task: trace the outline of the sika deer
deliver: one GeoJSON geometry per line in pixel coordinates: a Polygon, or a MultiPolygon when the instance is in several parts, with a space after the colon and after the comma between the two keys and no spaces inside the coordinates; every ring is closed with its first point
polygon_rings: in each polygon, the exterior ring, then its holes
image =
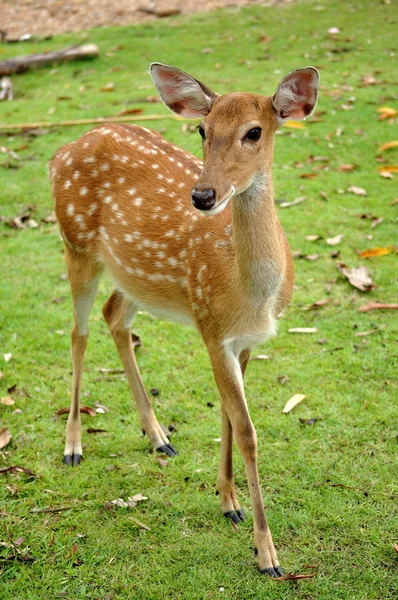
{"type": "Polygon", "coordinates": [[[203,119],[198,128],[203,141],[204,164],[193,156],[167,142],[158,134],[145,128],[125,125],[101,125],[59,150],[51,161],[50,172],[56,211],[65,245],[67,268],[73,297],[74,325],[72,330],[73,386],[71,409],[67,425],[64,463],[75,465],[81,461],[80,390],[83,361],[88,335],[88,319],[101,273],[106,267],[115,281],[115,289],[103,308],[103,314],[113,337],[136,402],[142,429],[147,433],[154,449],[172,455],[177,454],[155,417],[144,388],[133,351],[130,329],[132,320],[140,307],[159,316],[192,324],[198,329],[207,347],[221,399],[222,443],[217,485],[223,513],[235,523],[245,519],[234,489],[232,449],[234,435],[245,464],[254,515],[254,542],[261,571],[276,577],[282,574],[265,515],[257,468],[257,441],[244,394],[243,377],[252,346],[275,334],[277,318],[291,299],[293,287],[293,265],[288,245],[275,211],[272,178],[273,140],[276,129],[287,119],[305,120],[315,108],[319,83],[318,71],[309,66],[292,72],[281,81],[273,98],[242,92],[220,96],[179,69],[153,62],[149,71],[166,107],[183,117],[203,119]]]}

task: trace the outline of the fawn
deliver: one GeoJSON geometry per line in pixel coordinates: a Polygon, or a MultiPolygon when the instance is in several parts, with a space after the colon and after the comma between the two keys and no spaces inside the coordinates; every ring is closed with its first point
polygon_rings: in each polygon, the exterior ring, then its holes
{"type": "Polygon", "coordinates": [[[134,354],[131,336],[131,323],[140,307],[162,317],[195,325],[206,344],[221,400],[221,455],[217,483],[223,513],[235,524],[245,519],[234,488],[233,469],[233,436],[244,461],[254,516],[254,542],[260,570],[276,578],[283,575],[265,515],[257,468],[257,439],[245,399],[243,379],[252,346],[275,334],[278,315],[291,300],[294,275],[290,250],[275,210],[272,175],[274,133],[286,119],[302,120],[309,116],[316,106],[319,84],[319,72],[311,66],[295,70],[281,80],[273,97],[247,93],[218,94],[180,69],[153,62],[150,73],[163,103],[181,117],[202,119],[198,128],[203,144],[203,163],[190,154],[164,140],[159,134],[144,127],[115,124],[102,124],[57,151],[50,163],[50,175],[57,216],[65,246],[66,263],[73,299],[74,325],[71,334],[73,366],[73,387],[70,414],[67,422],[64,463],[77,466],[82,457],[80,413],[80,392],[83,360],[88,338],[88,321],[101,273],[106,268],[115,282],[115,288],[102,310],[122,361],[137,407],[142,428],[148,436],[154,449],[172,456],[177,454],[157,420],[146,394],[134,354]]]}

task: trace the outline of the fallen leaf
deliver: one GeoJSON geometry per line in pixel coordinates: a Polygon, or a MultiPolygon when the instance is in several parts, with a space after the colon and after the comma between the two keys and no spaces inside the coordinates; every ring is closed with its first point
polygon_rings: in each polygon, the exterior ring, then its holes
{"type": "Polygon", "coordinates": [[[398,146],[398,141],[392,141],[383,144],[377,149],[377,153],[394,148],[397,148],[398,146]]]}
{"type": "Polygon", "coordinates": [[[109,408],[102,404],[97,401],[94,403],[95,409],[95,410],[97,413],[104,414],[108,412],[109,412],[109,408]]]}
{"type": "Polygon", "coordinates": [[[15,404],[15,402],[11,396],[5,396],[0,399],[0,403],[6,406],[10,406],[15,404]]]}
{"type": "Polygon", "coordinates": [[[92,428],[88,428],[87,431],[88,434],[93,434],[98,433],[107,432],[107,430],[101,429],[92,428]]]}
{"type": "Polygon", "coordinates": [[[143,110],[142,108],[135,108],[131,109],[127,109],[119,112],[116,116],[120,116],[136,114],[140,114],[144,111],[143,110]]]}
{"type": "Polygon", "coordinates": [[[250,357],[250,361],[259,360],[269,360],[270,358],[270,356],[269,355],[265,355],[261,354],[262,355],[258,355],[250,357]]]}
{"type": "Polygon", "coordinates": [[[296,406],[304,400],[306,396],[303,394],[296,394],[288,400],[283,410],[283,413],[288,413],[296,406]]]}
{"type": "Polygon", "coordinates": [[[325,299],[324,299],[317,301],[311,305],[306,306],[301,309],[305,311],[313,310],[326,305],[334,302],[333,299],[329,298],[325,299]]]}
{"type": "Polygon", "coordinates": [[[316,241],[322,238],[318,235],[308,235],[304,238],[308,241],[316,241]]]}
{"type": "Polygon", "coordinates": [[[10,441],[12,437],[8,429],[9,428],[4,428],[0,430],[0,449],[4,448],[10,441]]]}
{"type": "Polygon", "coordinates": [[[52,224],[57,222],[57,219],[54,211],[47,216],[47,217],[42,219],[42,221],[46,223],[50,223],[52,224]]]}
{"type": "Polygon", "coordinates": [[[320,256],[319,254],[315,253],[316,254],[303,255],[303,258],[309,261],[313,261],[317,260],[320,256]]]}
{"type": "Polygon", "coordinates": [[[332,27],[328,29],[328,33],[333,35],[335,34],[339,34],[340,32],[339,28],[335,27],[332,27]]]}
{"type": "Polygon", "coordinates": [[[14,540],[13,541],[14,546],[19,546],[24,542],[25,538],[24,538],[21,536],[20,536],[14,540]]]}
{"type": "Polygon", "coordinates": [[[359,313],[360,312],[365,312],[370,310],[381,309],[398,309],[398,304],[394,304],[376,303],[372,303],[372,302],[358,308],[359,313]]]}
{"type": "Polygon", "coordinates": [[[384,107],[379,107],[376,112],[380,114],[379,120],[382,120],[388,118],[392,118],[396,116],[397,116],[397,110],[391,107],[383,106],[384,107]]]}
{"type": "Polygon", "coordinates": [[[31,477],[37,477],[37,475],[30,470],[23,467],[21,467],[17,465],[13,466],[0,468],[0,475],[9,473],[10,474],[15,474],[20,472],[28,475],[31,477]]]}
{"type": "Polygon", "coordinates": [[[355,186],[351,186],[346,190],[349,192],[354,194],[358,196],[366,196],[367,194],[366,190],[362,188],[355,186]]]}
{"type": "MultiPolygon", "coordinates": [[[[96,411],[91,407],[85,406],[81,407],[80,408],[80,413],[88,414],[93,417],[97,416],[96,415],[96,411]]],[[[70,410],[70,408],[62,408],[64,409],[59,409],[56,413],[57,417],[63,414],[69,414],[70,410]]]]}
{"type": "Polygon", "coordinates": [[[315,333],[317,332],[317,328],[313,327],[314,328],[308,328],[301,327],[297,328],[291,328],[287,331],[290,333],[305,333],[303,334],[315,333]]]}
{"type": "Polygon", "coordinates": [[[391,245],[387,247],[378,247],[370,249],[364,250],[363,252],[359,253],[359,257],[362,258],[368,258],[387,255],[391,253],[394,249],[395,248],[391,245]]]}
{"type": "Polygon", "coordinates": [[[398,544],[395,544],[394,542],[393,547],[394,549],[397,554],[398,554],[398,544]]]}
{"type": "Polygon", "coordinates": [[[392,200],[390,204],[393,205],[394,205],[398,204],[398,198],[394,198],[396,199],[392,200]]]}
{"type": "Polygon", "coordinates": [[[398,165],[385,165],[378,168],[379,173],[380,172],[387,173],[398,173],[398,165]]]}
{"type": "Polygon", "coordinates": [[[315,574],[310,574],[306,575],[302,574],[286,574],[280,577],[274,578],[274,580],[279,581],[293,581],[310,578],[313,578],[315,574]]]}
{"type": "Polygon", "coordinates": [[[382,170],[384,171],[379,171],[380,176],[385,179],[393,179],[393,176],[391,172],[382,170]]]}
{"type": "Polygon", "coordinates": [[[342,240],[344,236],[342,235],[344,234],[340,234],[336,236],[335,237],[326,239],[326,241],[327,245],[332,246],[338,245],[342,240]]]}
{"type": "Polygon", "coordinates": [[[316,418],[304,419],[306,418],[299,418],[300,423],[312,426],[317,423],[320,419],[316,418]]]}
{"type": "Polygon", "coordinates": [[[341,164],[337,169],[337,171],[344,172],[351,172],[358,168],[358,166],[354,164],[341,164]]]}
{"type": "Polygon", "coordinates": [[[362,332],[355,332],[354,336],[355,335],[357,337],[362,337],[366,336],[371,335],[380,331],[385,328],[385,325],[382,325],[382,326],[374,328],[374,329],[362,332]]]}
{"type": "Polygon", "coordinates": [[[308,173],[303,173],[299,175],[299,178],[304,179],[313,179],[317,177],[318,175],[318,173],[312,172],[308,173]]]}
{"type": "Polygon", "coordinates": [[[335,263],[338,269],[348,280],[351,285],[357,289],[366,292],[373,290],[376,286],[374,285],[367,268],[363,266],[357,267],[351,269],[343,263],[335,263]]]}
{"type": "Polygon", "coordinates": [[[372,222],[371,227],[373,229],[377,227],[379,225],[384,221],[384,218],[382,217],[377,219],[376,219],[372,222]]]}
{"type": "Polygon", "coordinates": [[[115,85],[113,82],[109,82],[104,86],[99,88],[99,91],[103,92],[107,92],[112,91],[115,89],[115,85]]]}
{"type": "Polygon", "coordinates": [[[12,354],[10,353],[6,353],[3,355],[4,357],[5,362],[9,362],[11,360],[12,356],[12,354]]]}
{"type": "Polygon", "coordinates": [[[285,208],[289,207],[294,206],[301,203],[302,202],[306,199],[306,196],[301,196],[303,197],[299,197],[294,200],[290,202],[282,202],[280,205],[281,208],[285,208]]]}
{"type": "Polygon", "coordinates": [[[301,121],[299,121],[287,120],[284,124],[283,126],[290,129],[305,129],[305,126],[303,122],[301,121]]]}
{"type": "Polygon", "coordinates": [[[163,459],[159,456],[157,456],[157,461],[162,468],[165,468],[167,466],[168,462],[167,460],[163,459]]]}

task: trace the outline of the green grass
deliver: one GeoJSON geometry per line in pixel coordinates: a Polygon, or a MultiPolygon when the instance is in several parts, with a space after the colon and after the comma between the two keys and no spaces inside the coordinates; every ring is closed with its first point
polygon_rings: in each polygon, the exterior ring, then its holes
{"type": "MultiPolygon", "coordinates": [[[[249,517],[237,535],[221,516],[215,490],[220,434],[218,401],[207,355],[197,332],[141,314],[133,327],[145,344],[136,352],[146,387],[161,390],[152,400],[160,421],[177,427],[172,439],[181,455],[161,468],[141,433],[126,381],[99,379],[99,367],[121,367],[99,310],[112,286],[104,280],[92,315],[90,341],[85,363],[83,404],[99,401],[110,407],[108,414],[83,418],[85,460],[80,468],[68,469],[61,464],[65,418],[53,419],[56,410],[68,406],[71,381],[68,331],[71,325],[70,297],[57,226],[41,222],[52,210],[45,165],[57,148],[82,134],[89,127],[57,128],[42,131],[43,135],[1,135],[0,144],[20,154],[20,169],[1,169],[1,214],[9,219],[30,204],[40,228],[15,231],[1,224],[1,313],[0,398],[16,383],[15,406],[0,406],[0,424],[9,428],[14,438],[0,455],[0,466],[21,465],[40,475],[34,480],[23,475],[1,476],[1,542],[25,538],[19,548],[23,556],[28,551],[35,561],[6,560],[14,551],[0,546],[0,598],[33,599],[252,599],[393,600],[397,591],[397,558],[391,545],[397,540],[397,320],[394,311],[358,313],[358,307],[370,301],[397,302],[397,254],[364,261],[354,251],[397,243],[396,179],[382,179],[378,172],[377,147],[397,137],[393,123],[377,120],[378,105],[397,106],[396,31],[398,16],[393,2],[303,2],[272,8],[233,9],[130,27],[98,29],[41,42],[0,47],[0,57],[59,48],[82,39],[99,44],[101,55],[96,61],[60,65],[14,77],[15,101],[1,104],[2,123],[110,116],[126,108],[142,107],[145,114],[167,113],[162,105],[143,102],[156,94],[147,74],[148,63],[157,60],[183,68],[219,92],[251,91],[270,95],[285,72],[310,63],[321,70],[320,119],[301,130],[284,130],[276,139],[274,176],[277,199],[290,201],[305,194],[305,202],[278,212],[293,250],[321,254],[317,262],[296,259],[296,296],[280,324],[278,337],[255,351],[270,354],[271,360],[250,362],[246,377],[246,392],[259,439],[259,468],[268,516],[281,562],[286,571],[311,572],[302,565],[316,565],[315,578],[294,584],[273,582],[258,573],[252,551],[250,504],[241,458],[236,457],[236,483],[242,504],[249,517]],[[353,289],[339,274],[324,238],[344,233],[339,260],[351,266],[368,265],[377,287],[367,295],[353,289]],[[105,501],[140,493],[149,498],[132,509],[104,510],[105,501]],[[281,413],[286,400],[299,391],[307,397],[289,416],[281,413]],[[329,296],[340,303],[304,313],[303,306],[329,296]],[[31,508],[73,506],[66,512],[31,514],[31,508]],[[288,334],[290,327],[318,327],[315,335],[288,334]],[[385,220],[377,227],[358,216],[367,212],[385,220]],[[298,177],[320,164],[325,166],[313,180],[298,177]],[[345,192],[351,184],[366,188],[366,198],[345,192]],[[362,76],[375,73],[378,85],[361,87],[362,76]],[[305,164],[309,156],[328,156],[329,162],[305,164]],[[352,173],[335,170],[343,163],[359,165],[352,173]],[[321,418],[313,427],[300,423],[299,418],[321,418]],[[87,435],[87,427],[105,428],[106,434],[87,435]],[[342,32],[332,40],[326,29],[337,25],[342,32]],[[372,335],[357,338],[354,333],[380,328],[372,335]],[[317,242],[305,241],[310,233],[324,236],[317,242]],[[114,92],[97,91],[112,80],[114,92]],[[142,529],[130,517],[142,520],[151,530],[142,529]],[[259,40],[264,33],[273,39],[265,44],[259,40]],[[4,353],[13,353],[10,362],[3,361],[4,353]],[[341,109],[352,102],[354,110],[341,109]],[[329,94],[341,89],[341,97],[329,94]]],[[[165,137],[200,156],[198,133],[183,133],[180,121],[143,123],[162,131],[165,137]]],[[[396,149],[382,153],[388,164],[397,164],[396,149]]]]}

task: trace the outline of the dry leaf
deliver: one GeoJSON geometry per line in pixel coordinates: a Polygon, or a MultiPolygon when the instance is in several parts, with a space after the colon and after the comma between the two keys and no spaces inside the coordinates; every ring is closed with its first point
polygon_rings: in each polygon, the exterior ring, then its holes
{"type": "Polygon", "coordinates": [[[343,263],[335,263],[338,269],[348,280],[351,285],[357,289],[366,292],[373,290],[375,286],[369,274],[367,267],[362,266],[350,269],[348,266],[343,263]]]}
{"type": "Polygon", "coordinates": [[[258,355],[250,357],[250,361],[257,360],[269,360],[270,358],[270,356],[269,355],[265,355],[261,354],[262,355],[258,355]]]}
{"type": "Polygon", "coordinates": [[[294,206],[301,203],[302,202],[306,199],[306,196],[302,196],[297,198],[291,202],[282,202],[280,205],[281,208],[285,208],[289,207],[294,206]]]}
{"type": "Polygon", "coordinates": [[[391,172],[385,171],[380,171],[379,173],[382,178],[387,179],[393,179],[393,176],[391,172]]]}
{"type": "Polygon", "coordinates": [[[304,238],[308,241],[316,241],[322,238],[318,235],[308,235],[304,238]]]}
{"type": "Polygon", "coordinates": [[[313,261],[317,260],[320,256],[320,255],[316,253],[314,254],[304,255],[303,258],[309,261],[313,261]]]}
{"type": "Polygon", "coordinates": [[[354,194],[358,196],[366,196],[367,194],[366,190],[362,188],[355,186],[351,186],[346,190],[349,192],[354,194]]]}
{"type": "Polygon", "coordinates": [[[21,467],[17,465],[13,466],[0,468],[0,475],[10,473],[8,474],[13,474],[13,475],[20,472],[24,473],[30,476],[31,477],[37,477],[37,475],[30,470],[23,467],[21,467]]]}
{"type": "Polygon", "coordinates": [[[376,112],[380,114],[379,120],[382,120],[388,118],[393,118],[398,115],[397,114],[397,110],[391,107],[383,106],[384,107],[379,107],[376,112]]]}
{"type": "Polygon", "coordinates": [[[398,146],[398,141],[393,141],[383,144],[378,148],[377,153],[394,148],[397,148],[398,146]]]}
{"type": "Polygon", "coordinates": [[[304,123],[300,121],[288,120],[284,123],[284,125],[283,126],[290,129],[304,129],[305,127],[304,123]]]}
{"type": "Polygon", "coordinates": [[[306,396],[303,394],[296,394],[288,400],[283,410],[283,413],[289,413],[293,408],[304,400],[306,396]]]}
{"type": "Polygon", "coordinates": [[[312,172],[308,173],[303,173],[299,175],[299,178],[304,179],[313,179],[317,177],[318,175],[318,173],[312,172]]]}
{"type": "Polygon", "coordinates": [[[112,82],[108,82],[106,85],[100,88],[99,87],[99,91],[103,92],[107,92],[112,91],[115,89],[115,84],[112,82]]]}
{"type": "MultiPolygon", "coordinates": [[[[80,408],[80,413],[88,414],[93,417],[97,416],[96,415],[96,411],[91,407],[85,406],[81,407],[80,408]]],[[[63,414],[67,414],[70,412],[70,408],[62,408],[64,409],[59,409],[56,413],[57,417],[63,414]]]]}
{"type": "Polygon", "coordinates": [[[340,234],[336,236],[335,237],[326,239],[326,241],[327,245],[332,246],[338,245],[342,240],[344,236],[342,235],[344,234],[340,234]]]}
{"type": "Polygon", "coordinates": [[[387,173],[398,173],[398,165],[385,165],[378,168],[379,173],[380,172],[387,173]]]}
{"type": "Polygon", "coordinates": [[[141,108],[135,108],[131,109],[127,109],[119,112],[116,116],[120,116],[137,114],[141,114],[143,111],[143,109],[141,108]]]}
{"type": "Polygon", "coordinates": [[[362,258],[368,258],[380,256],[387,255],[394,251],[394,247],[391,245],[387,247],[378,247],[370,249],[364,250],[363,252],[359,253],[359,257],[362,258]]]}
{"type": "Polygon", "coordinates": [[[286,574],[282,576],[277,578],[274,578],[274,580],[279,581],[295,581],[303,579],[312,578],[314,577],[314,574],[310,574],[306,575],[302,574],[286,574]]]}
{"type": "Polygon", "coordinates": [[[333,299],[329,298],[325,299],[324,299],[317,301],[311,305],[306,306],[301,309],[305,311],[313,310],[331,303],[333,302],[333,299]]]}
{"type": "Polygon", "coordinates": [[[357,165],[345,164],[341,164],[337,169],[337,171],[344,172],[351,172],[359,167],[357,165]]]}
{"type": "Polygon", "coordinates": [[[314,328],[304,328],[301,327],[297,328],[291,328],[287,331],[290,333],[305,333],[303,334],[315,333],[317,332],[317,328],[313,327],[314,328]]]}
{"type": "Polygon", "coordinates": [[[107,430],[101,429],[92,428],[88,428],[87,431],[88,434],[92,434],[99,433],[107,432],[107,430]]]}
{"type": "Polygon", "coordinates": [[[5,362],[9,362],[11,360],[12,356],[12,354],[10,353],[6,353],[3,355],[4,357],[5,362]]]}
{"type": "Polygon", "coordinates": [[[372,302],[358,308],[359,312],[365,312],[370,310],[381,309],[398,309],[398,304],[373,303],[372,302]]]}
{"type": "Polygon", "coordinates": [[[4,448],[10,441],[12,437],[8,429],[9,428],[4,428],[0,430],[0,449],[4,448]]]}
{"type": "Polygon", "coordinates": [[[353,334],[357,337],[362,337],[374,334],[385,328],[385,325],[382,325],[382,326],[374,328],[374,329],[362,332],[355,332],[355,334],[353,334]]]}
{"type": "Polygon", "coordinates": [[[15,402],[11,396],[5,396],[0,399],[0,403],[6,406],[10,406],[15,404],[15,402]]]}

